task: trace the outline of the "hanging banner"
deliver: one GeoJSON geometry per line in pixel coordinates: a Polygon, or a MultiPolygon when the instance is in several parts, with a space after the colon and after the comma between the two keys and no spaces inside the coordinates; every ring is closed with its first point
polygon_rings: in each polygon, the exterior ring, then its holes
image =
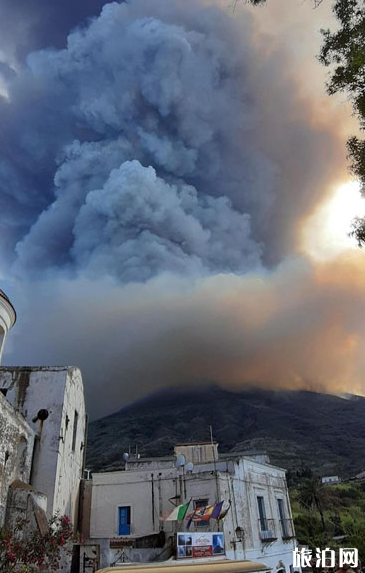
{"type": "Polygon", "coordinates": [[[223,532],[192,532],[190,533],[182,532],[177,534],[177,559],[196,558],[205,558],[225,554],[224,536],[223,532]]]}

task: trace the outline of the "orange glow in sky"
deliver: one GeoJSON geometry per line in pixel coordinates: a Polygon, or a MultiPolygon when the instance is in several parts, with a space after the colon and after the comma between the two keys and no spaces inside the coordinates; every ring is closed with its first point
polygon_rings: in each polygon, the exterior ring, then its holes
{"type": "Polygon", "coordinates": [[[321,261],[331,259],[348,250],[358,249],[356,239],[348,235],[351,230],[351,223],[355,217],[365,217],[365,201],[360,192],[360,184],[356,181],[350,181],[334,189],[332,194],[326,202],[321,204],[315,211],[306,221],[303,230],[303,246],[305,253],[309,255],[313,259],[321,261]]]}

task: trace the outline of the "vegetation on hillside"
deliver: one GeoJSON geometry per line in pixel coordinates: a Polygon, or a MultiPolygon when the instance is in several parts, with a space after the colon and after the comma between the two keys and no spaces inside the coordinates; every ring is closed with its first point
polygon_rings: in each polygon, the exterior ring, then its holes
{"type": "Polygon", "coordinates": [[[360,561],[365,564],[365,482],[349,482],[332,485],[323,485],[318,477],[314,476],[310,471],[307,477],[300,476],[297,480],[293,474],[289,475],[290,494],[296,535],[299,544],[308,545],[314,553],[317,547],[323,548],[328,547],[336,550],[341,547],[353,547],[358,548],[360,561]]]}
{"type": "Polygon", "coordinates": [[[214,438],[219,442],[219,452],[242,451],[267,451],[272,463],[287,469],[301,467],[303,463],[315,471],[320,470],[323,475],[341,474],[350,477],[365,469],[365,464],[359,454],[365,447],[365,399],[360,397],[345,399],[341,397],[301,391],[272,391],[256,389],[233,392],[214,386],[192,389],[164,389],[122,409],[118,412],[90,424],[87,453],[87,468],[96,471],[107,471],[119,469],[123,466],[123,452],[135,451],[136,446],[141,456],[164,456],[173,454],[174,444],[189,441],[209,440],[212,425],[214,438]]]}

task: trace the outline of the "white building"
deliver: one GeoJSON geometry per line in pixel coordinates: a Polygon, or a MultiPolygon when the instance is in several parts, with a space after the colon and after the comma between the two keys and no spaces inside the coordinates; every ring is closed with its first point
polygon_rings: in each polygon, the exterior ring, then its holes
{"type": "MultiPolygon", "coordinates": [[[[0,389],[17,414],[21,416],[35,436],[34,450],[32,454],[32,462],[30,482],[33,487],[47,496],[47,513],[49,517],[57,512],[68,515],[75,524],[78,514],[78,493],[83,471],[86,442],[86,415],[81,374],[79,369],[71,367],[1,367],[0,372],[0,389]]],[[[33,450],[30,443],[29,450],[33,450]]]]}
{"type": "MultiPolygon", "coordinates": [[[[79,513],[79,492],[85,458],[87,420],[86,416],[82,378],[78,368],[70,367],[0,367],[0,526],[13,521],[20,508],[35,507],[49,518],[57,512],[61,515],[68,515],[76,528],[78,523],[79,513]]],[[[14,308],[4,293],[0,290],[0,357],[7,332],[13,326],[16,317],[14,308]]]]}
{"type": "Polygon", "coordinates": [[[336,475],[337,476],[325,476],[321,478],[321,483],[326,485],[337,484],[341,482],[341,481],[340,477],[336,475]]]}
{"type": "Polygon", "coordinates": [[[15,324],[16,318],[16,313],[14,308],[10,301],[4,292],[0,288],[0,364],[1,361],[5,339],[7,334],[11,327],[15,324]]]}
{"type": "Polygon", "coordinates": [[[222,501],[231,507],[223,521],[212,520],[206,525],[192,524],[189,531],[224,531],[226,557],[233,559],[248,559],[265,563],[275,572],[285,570],[289,572],[292,566],[292,553],[295,546],[294,530],[284,470],[269,464],[267,456],[250,456],[237,453],[218,455],[217,444],[203,443],[199,444],[183,444],[175,447],[175,456],[170,458],[129,459],[124,470],[93,474],[92,480],[85,483],[82,530],[85,540],[80,556],[90,564],[93,556],[98,566],[104,567],[124,559],[135,561],[164,560],[175,554],[176,533],[187,529],[187,520],[178,522],[160,521],[175,506],[190,500],[190,511],[204,505],[210,505],[222,501]],[[185,461],[183,466],[176,468],[176,460],[185,461]]]}

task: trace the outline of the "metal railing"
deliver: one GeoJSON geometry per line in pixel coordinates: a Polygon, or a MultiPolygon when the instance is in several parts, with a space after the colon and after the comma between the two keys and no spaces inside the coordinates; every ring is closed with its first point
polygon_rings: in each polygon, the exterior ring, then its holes
{"type": "Polygon", "coordinates": [[[275,520],[273,519],[260,518],[258,521],[259,527],[260,537],[262,541],[273,541],[277,539],[275,520]]]}
{"type": "Polygon", "coordinates": [[[291,539],[295,537],[294,525],[292,519],[286,518],[288,519],[284,519],[280,520],[280,525],[282,537],[284,539],[291,539]]]}

